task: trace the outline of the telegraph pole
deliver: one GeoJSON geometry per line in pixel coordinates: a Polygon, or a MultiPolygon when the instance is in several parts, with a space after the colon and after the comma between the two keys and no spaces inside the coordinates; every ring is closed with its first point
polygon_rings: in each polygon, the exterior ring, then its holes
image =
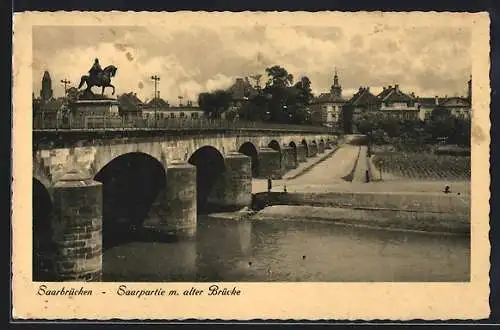
{"type": "Polygon", "coordinates": [[[155,127],[157,127],[157,101],[158,96],[157,89],[158,83],[159,85],[160,78],[158,75],[154,75],[150,77],[154,82],[154,109],[155,123],[155,127]]]}
{"type": "MultiPolygon", "coordinates": [[[[68,107],[69,105],[68,95],[67,90],[68,92],[68,86],[71,82],[65,78],[60,81],[64,86],[64,99],[65,107],[68,107]]],[[[59,124],[58,114],[57,116],[56,114],[56,129],[58,128],[59,124]]]]}
{"type": "Polygon", "coordinates": [[[65,97],[67,97],[67,92],[68,88],[66,87],[72,82],[68,81],[70,80],[64,79],[60,81],[62,82],[60,83],[64,84],[64,87],[65,97]]]}

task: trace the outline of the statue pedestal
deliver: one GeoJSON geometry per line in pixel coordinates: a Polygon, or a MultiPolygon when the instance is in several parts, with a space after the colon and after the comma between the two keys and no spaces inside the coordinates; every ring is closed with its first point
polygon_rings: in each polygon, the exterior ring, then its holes
{"type": "Polygon", "coordinates": [[[108,127],[110,128],[119,127],[123,124],[119,112],[119,102],[115,99],[102,99],[79,99],[72,104],[72,127],[77,128],[104,128],[108,127]]]}

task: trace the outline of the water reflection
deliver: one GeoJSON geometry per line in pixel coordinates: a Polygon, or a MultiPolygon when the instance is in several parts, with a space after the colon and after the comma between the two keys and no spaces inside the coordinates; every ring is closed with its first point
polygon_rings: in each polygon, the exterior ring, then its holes
{"type": "Polygon", "coordinates": [[[132,242],[111,248],[104,253],[103,262],[104,279],[110,281],[468,281],[470,262],[469,238],[397,232],[332,225],[327,223],[295,222],[258,222],[209,219],[201,216],[198,225],[197,237],[190,241],[168,242],[132,242]]]}

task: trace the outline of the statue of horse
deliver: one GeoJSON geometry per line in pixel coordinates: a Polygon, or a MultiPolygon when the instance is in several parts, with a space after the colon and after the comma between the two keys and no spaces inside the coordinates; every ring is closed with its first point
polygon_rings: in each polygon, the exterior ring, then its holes
{"type": "Polygon", "coordinates": [[[96,76],[90,75],[83,75],[79,84],[78,89],[82,87],[85,82],[87,86],[86,89],[87,92],[91,92],[91,88],[94,86],[102,87],[101,95],[104,95],[104,91],[106,87],[111,87],[113,90],[112,95],[116,94],[115,93],[115,87],[111,83],[111,78],[116,75],[117,68],[113,65],[109,65],[103,69],[101,73],[96,76]]]}

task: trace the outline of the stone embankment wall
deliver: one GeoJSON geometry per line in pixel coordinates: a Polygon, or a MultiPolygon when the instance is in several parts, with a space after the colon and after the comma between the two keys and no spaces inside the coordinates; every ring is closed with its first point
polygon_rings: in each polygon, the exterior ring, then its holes
{"type": "Polygon", "coordinates": [[[289,193],[275,192],[256,193],[253,197],[252,204],[255,209],[261,209],[266,206],[275,205],[299,205],[322,206],[332,207],[374,209],[400,211],[400,210],[417,212],[422,211],[438,213],[448,213],[469,216],[470,204],[470,200],[469,196],[458,196],[449,194],[439,193],[395,192],[341,192],[307,193],[293,192],[289,193]]]}

